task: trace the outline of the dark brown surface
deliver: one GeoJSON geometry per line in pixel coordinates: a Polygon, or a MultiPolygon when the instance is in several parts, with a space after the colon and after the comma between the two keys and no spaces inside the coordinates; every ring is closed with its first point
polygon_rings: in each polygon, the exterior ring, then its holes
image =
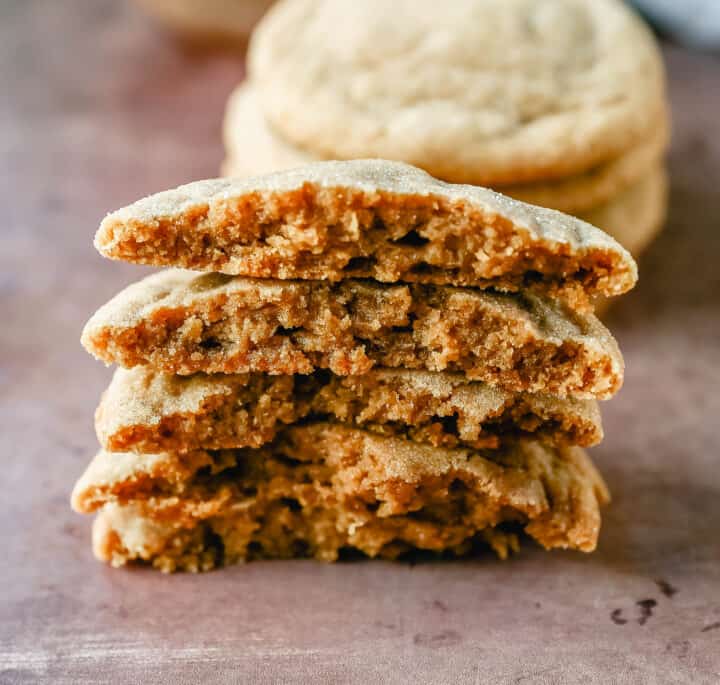
{"type": "Polygon", "coordinates": [[[519,559],[502,564],[489,556],[471,561],[407,565],[368,561],[329,566],[311,562],[255,563],[201,576],[164,576],[148,570],[112,570],[91,559],[88,520],[69,511],[69,490],[95,449],[91,414],[110,373],[81,350],[77,337],[86,318],[118,289],[147,270],[102,260],[93,250],[90,237],[103,214],[142,195],[215,173],[221,158],[219,123],[224,99],[242,71],[233,58],[187,56],[120,1],[3,2],[0,11],[0,135],[3,218],[0,234],[0,444],[4,466],[0,571],[0,682],[310,682],[572,683],[717,683],[720,679],[720,314],[720,64],[716,58],[668,50],[676,128],[672,157],[672,213],[667,229],[641,264],[641,286],[614,309],[609,321],[624,348],[628,369],[625,389],[605,407],[607,440],[593,452],[615,495],[596,554],[544,553],[527,542],[519,559]]]}

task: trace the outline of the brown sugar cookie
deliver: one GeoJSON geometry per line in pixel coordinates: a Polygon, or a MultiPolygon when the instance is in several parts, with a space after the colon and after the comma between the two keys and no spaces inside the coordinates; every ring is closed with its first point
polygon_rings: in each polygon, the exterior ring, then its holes
{"type": "Polygon", "coordinates": [[[557,547],[593,551],[600,527],[600,506],[608,500],[607,487],[580,447],[555,449],[524,441],[499,452],[436,448],[334,424],[319,423],[287,429],[270,448],[180,454],[146,455],[100,453],[79,481],[73,493],[73,505],[81,512],[101,511],[94,538],[95,555],[119,565],[135,558],[150,562],[163,570],[202,570],[251,558],[308,556],[333,562],[342,548],[352,547],[370,556],[393,558],[412,548],[465,554],[476,542],[490,542],[502,557],[517,546],[515,531],[507,529],[508,524],[524,531],[548,549],[557,547]]]}
{"type": "Polygon", "coordinates": [[[278,3],[257,27],[249,50],[249,74],[257,88],[263,114],[288,142],[325,159],[377,157],[407,161],[447,180],[497,186],[555,179],[578,174],[617,157],[649,137],[664,103],[664,75],[660,52],[649,28],[620,0],[467,0],[441,3],[434,0],[396,0],[390,11],[385,0],[286,0],[278,3]]]}
{"type": "Polygon", "coordinates": [[[145,264],[167,265],[263,278],[340,280],[347,278],[372,278],[385,282],[401,281],[490,287],[510,292],[526,287],[552,294],[564,294],[570,300],[597,294],[618,295],[634,287],[638,274],[631,256],[609,236],[589,224],[560,213],[520,203],[483,188],[445,184],[406,164],[376,160],[356,160],[347,162],[323,162],[251,179],[221,179],[198,182],[145,198],[104,218],[94,242],[104,256],[145,264]]]}
{"type": "Polygon", "coordinates": [[[466,379],[460,374],[389,369],[375,369],[359,376],[341,377],[322,372],[307,376],[271,376],[264,374],[197,374],[190,376],[167,375],[144,366],[129,370],[118,368],[96,412],[96,429],[100,443],[107,451],[147,453],[258,447],[272,440],[287,424],[325,417],[389,436],[395,436],[440,447],[495,448],[520,436],[534,436],[552,445],[595,445],[603,438],[598,406],[594,400],[561,399],[542,394],[513,393],[466,379]]]}
{"type": "Polygon", "coordinates": [[[324,367],[339,375],[359,375],[376,366],[464,372],[470,380],[479,380],[513,391],[543,392],[560,396],[608,398],[622,385],[623,361],[614,338],[591,313],[572,311],[558,302],[527,293],[502,294],[474,289],[414,284],[388,285],[353,279],[334,284],[324,282],[261,280],[167,269],[130,286],[97,311],[86,325],[81,340],[88,351],[99,359],[129,368],[144,364],[169,373],[236,373],[307,374],[324,367]]]}
{"type": "Polygon", "coordinates": [[[222,171],[222,176],[250,177],[297,167],[322,160],[322,158],[307,150],[295,146],[271,128],[261,109],[254,86],[246,80],[236,87],[229,96],[224,114],[222,133],[226,156],[222,171]]]}

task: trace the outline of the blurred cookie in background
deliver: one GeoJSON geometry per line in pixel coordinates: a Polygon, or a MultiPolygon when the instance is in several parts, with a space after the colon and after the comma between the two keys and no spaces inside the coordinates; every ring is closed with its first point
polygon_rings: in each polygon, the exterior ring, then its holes
{"type": "Polygon", "coordinates": [[[660,231],[666,218],[668,196],[668,175],[663,165],[659,165],[642,179],[618,195],[609,202],[594,209],[579,214],[579,218],[599,227],[612,235],[633,255],[641,254],[645,250],[660,231]]]}
{"type": "MultiPolygon", "coordinates": [[[[646,250],[661,231],[667,217],[668,201],[668,175],[664,165],[659,165],[643,179],[622,193],[614,200],[591,211],[580,214],[580,218],[604,230],[615,237],[636,258],[646,250]]],[[[612,303],[610,298],[600,296],[594,299],[595,312],[599,316],[605,313],[612,303]]]]}
{"type": "Polygon", "coordinates": [[[412,162],[446,181],[488,186],[522,201],[576,215],[606,230],[638,257],[660,230],[666,214],[667,182],[663,159],[670,139],[670,121],[662,59],[655,38],[643,21],[620,0],[463,0],[441,8],[428,0],[402,0],[389,6],[379,0],[280,0],[258,25],[249,46],[248,80],[238,86],[229,98],[222,129],[226,154],[221,173],[242,178],[330,158],[379,157],[412,162]]]}
{"type": "Polygon", "coordinates": [[[647,26],[620,0],[467,0],[441,4],[428,0],[400,0],[389,5],[381,0],[285,0],[277,3],[254,31],[248,55],[248,67],[265,119],[289,142],[324,159],[375,157],[409,162],[446,181],[500,187],[559,179],[582,173],[614,159],[651,138],[665,109],[664,70],[657,45],[647,26]]]}
{"type": "Polygon", "coordinates": [[[136,4],[184,41],[202,47],[244,47],[254,26],[271,4],[273,0],[206,0],[199,2],[192,0],[135,0],[136,4]]]}

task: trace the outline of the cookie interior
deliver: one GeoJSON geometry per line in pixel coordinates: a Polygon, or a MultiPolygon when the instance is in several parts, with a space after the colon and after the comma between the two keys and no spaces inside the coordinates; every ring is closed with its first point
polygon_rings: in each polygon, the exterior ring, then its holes
{"type": "Polygon", "coordinates": [[[371,556],[393,558],[410,549],[464,553],[489,530],[525,531],[546,547],[570,547],[588,551],[594,548],[599,528],[599,506],[608,499],[604,483],[580,448],[555,450],[532,443],[522,443],[501,453],[433,448],[330,424],[311,424],[289,429],[271,448],[190,455],[161,455],[149,462],[133,455],[100,454],[76,490],[76,501],[85,512],[106,505],[133,506],[135,513],[152,521],[160,533],[152,551],[133,554],[126,545],[126,558],[142,557],[170,570],[175,569],[172,554],[174,545],[183,556],[189,547],[200,545],[194,559],[209,546],[214,549],[213,563],[232,563],[245,558],[310,556],[330,561],[350,547],[371,556]]]}

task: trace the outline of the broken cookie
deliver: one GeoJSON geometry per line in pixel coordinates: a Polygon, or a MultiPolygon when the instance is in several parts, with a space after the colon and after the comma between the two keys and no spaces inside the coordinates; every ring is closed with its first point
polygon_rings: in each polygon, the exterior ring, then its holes
{"type": "Polygon", "coordinates": [[[151,453],[263,446],[288,424],[325,417],[385,435],[398,436],[437,446],[452,447],[495,448],[520,436],[532,436],[550,444],[591,446],[602,439],[599,408],[594,400],[562,399],[543,394],[513,393],[465,379],[461,374],[376,368],[363,375],[343,377],[321,372],[306,376],[272,376],[264,374],[197,374],[190,376],[168,375],[143,366],[129,370],[118,368],[97,410],[95,424],[100,443],[107,451],[151,453]]]}
{"type": "Polygon", "coordinates": [[[164,570],[202,570],[251,558],[309,556],[332,562],[344,548],[354,548],[370,556],[393,558],[411,549],[465,553],[478,541],[490,542],[502,557],[517,545],[515,534],[522,529],[546,548],[594,549],[600,525],[600,506],[608,500],[606,485],[580,447],[552,449],[530,441],[521,441],[500,451],[437,448],[331,423],[319,423],[287,428],[270,447],[251,449],[148,455],[100,453],[77,484],[73,494],[73,507],[87,513],[100,509],[94,540],[95,554],[118,565],[133,559],[145,560],[164,570]]]}
{"type": "Polygon", "coordinates": [[[413,284],[382,285],[371,281],[349,280],[334,284],[324,282],[266,280],[169,270],[151,276],[127,288],[96,312],[83,330],[82,341],[86,349],[101,360],[130,368],[142,364],[169,373],[234,373],[307,374],[323,367],[338,375],[358,375],[376,366],[463,372],[467,377],[512,391],[544,392],[560,396],[607,399],[621,387],[624,365],[616,343],[605,327],[590,313],[572,311],[560,303],[528,293],[502,294],[467,288],[413,284]]]}

